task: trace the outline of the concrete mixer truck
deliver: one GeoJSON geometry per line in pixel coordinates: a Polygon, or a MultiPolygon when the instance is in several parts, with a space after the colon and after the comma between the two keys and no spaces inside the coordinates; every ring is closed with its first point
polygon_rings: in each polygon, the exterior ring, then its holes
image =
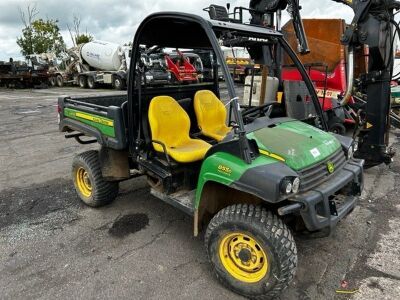
{"type": "Polygon", "coordinates": [[[121,46],[117,44],[98,40],[82,44],[67,50],[64,61],[65,71],[58,71],[55,75],[57,85],[62,86],[65,84],[71,84],[78,85],[82,88],[95,88],[99,85],[110,85],[114,88],[120,90],[126,88],[127,74],[127,70],[130,47],[121,46]]]}

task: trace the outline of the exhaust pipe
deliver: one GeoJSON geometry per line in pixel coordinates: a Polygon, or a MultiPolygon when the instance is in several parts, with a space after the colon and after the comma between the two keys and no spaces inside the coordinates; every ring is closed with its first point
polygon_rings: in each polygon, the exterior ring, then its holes
{"type": "Polygon", "coordinates": [[[351,47],[349,47],[348,60],[347,80],[347,89],[345,94],[344,97],[340,103],[341,106],[346,105],[349,101],[352,95],[354,80],[354,49],[351,47]]]}

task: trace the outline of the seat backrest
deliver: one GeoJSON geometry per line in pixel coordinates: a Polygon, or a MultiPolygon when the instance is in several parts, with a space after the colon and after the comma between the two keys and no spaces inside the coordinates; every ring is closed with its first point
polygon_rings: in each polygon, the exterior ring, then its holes
{"type": "MultiPolygon", "coordinates": [[[[151,100],[148,112],[148,116],[152,137],[152,139],[162,142],[168,147],[177,147],[189,139],[190,121],[189,117],[183,108],[178,103],[176,100],[169,96],[157,96],[151,100]]],[[[161,145],[153,144],[155,150],[162,152],[163,150],[161,145]]]]}
{"type": "Polygon", "coordinates": [[[209,13],[210,19],[214,20],[225,21],[229,21],[229,17],[227,9],[223,6],[213,4],[209,6],[209,13]]]}
{"type": "Polygon", "coordinates": [[[226,123],[227,112],[224,105],[212,91],[208,90],[202,90],[197,92],[196,93],[194,99],[194,107],[199,127],[202,131],[208,131],[218,127],[226,123]]]}

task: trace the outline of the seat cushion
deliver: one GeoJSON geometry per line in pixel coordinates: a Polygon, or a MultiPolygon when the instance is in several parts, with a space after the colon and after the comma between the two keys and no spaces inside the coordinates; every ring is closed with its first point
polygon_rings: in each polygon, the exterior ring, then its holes
{"type": "MultiPolygon", "coordinates": [[[[172,158],[178,162],[187,163],[197,161],[203,159],[205,154],[211,145],[203,141],[190,138],[189,133],[190,125],[190,121],[189,117],[183,108],[172,97],[166,96],[158,96],[153,98],[149,106],[148,117],[153,140],[158,141],[164,144],[167,152],[172,158]]],[[[160,144],[154,143],[153,144],[154,149],[159,152],[164,152],[163,148],[160,144]]]]}
{"type": "Polygon", "coordinates": [[[206,153],[211,146],[211,145],[206,142],[201,140],[191,139],[191,140],[179,146],[175,147],[167,147],[167,152],[169,156],[173,158],[176,162],[187,163],[197,161],[203,159],[206,153]]]}
{"type": "Polygon", "coordinates": [[[226,135],[230,132],[232,128],[225,125],[224,125],[217,128],[213,128],[213,130],[211,131],[205,131],[203,130],[202,132],[204,135],[209,137],[217,141],[220,141],[224,139],[226,135]]]}

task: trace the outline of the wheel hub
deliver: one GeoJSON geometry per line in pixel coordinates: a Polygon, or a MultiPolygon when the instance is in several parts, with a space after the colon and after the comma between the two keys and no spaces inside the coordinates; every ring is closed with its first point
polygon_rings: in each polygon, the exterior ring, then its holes
{"type": "Polygon", "coordinates": [[[250,261],[249,260],[252,258],[251,251],[248,249],[241,249],[239,252],[238,256],[239,258],[242,262],[242,263],[246,263],[250,261]]]}
{"type": "Polygon", "coordinates": [[[81,167],[77,169],[76,174],[76,182],[77,188],[81,194],[85,197],[90,197],[92,193],[92,186],[90,178],[88,172],[83,168],[81,167]]]}
{"type": "Polygon", "coordinates": [[[257,241],[257,240],[247,234],[240,233],[230,233],[223,237],[219,245],[219,256],[222,264],[231,276],[243,282],[252,283],[258,282],[266,276],[268,269],[268,261],[266,253],[257,241]]]}

